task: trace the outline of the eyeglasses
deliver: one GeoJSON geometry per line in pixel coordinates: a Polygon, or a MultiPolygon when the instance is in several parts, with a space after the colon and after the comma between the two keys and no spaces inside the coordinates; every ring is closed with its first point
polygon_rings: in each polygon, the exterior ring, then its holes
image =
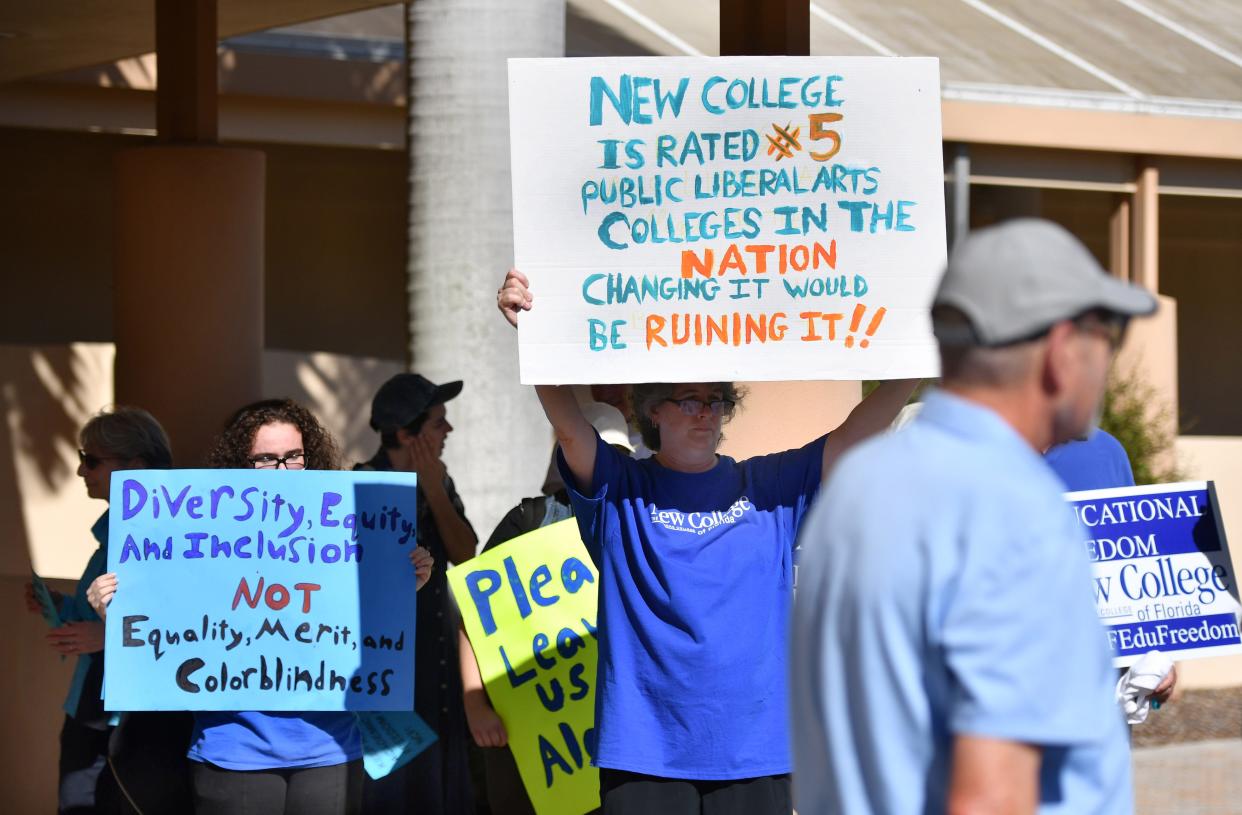
{"type": "Polygon", "coordinates": [[[275,469],[283,467],[288,470],[304,470],[306,465],[304,451],[299,450],[287,453],[283,456],[277,456],[273,454],[262,454],[251,456],[248,460],[255,469],[275,469]]]}
{"type": "Polygon", "coordinates": [[[669,398],[662,401],[677,405],[681,412],[688,416],[698,416],[705,407],[709,407],[713,417],[730,416],[733,412],[737,403],[731,400],[721,399],[706,402],[696,399],[675,399],[669,398]]]}
{"type": "Polygon", "coordinates": [[[115,456],[99,456],[88,453],[79,448],[78,453],[80,464],[88,470],[95,470],[103,461],[123,461],[125,457],[115,456]]]}
{"type": "Polygon", "coordinates": [[[1129,320],[1124,316],[1108,312],[1092,311],[1077,318],[1073,322],[1075,327],[1081,332],[1101,337],[1107,341],[1111,352],[1116,353],[1123,343],[1129,320]]]}

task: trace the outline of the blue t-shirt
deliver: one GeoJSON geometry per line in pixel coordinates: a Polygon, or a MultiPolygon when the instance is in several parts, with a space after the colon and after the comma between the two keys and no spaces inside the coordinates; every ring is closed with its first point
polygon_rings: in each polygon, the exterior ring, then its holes
{"type": "Polygon", "coordinates": [[[188,757],[194,761],[205,762],[230,770],[254,770],[332,766],[362,757],[361,737],[355,714],[347,712],[231,712],[199,711],[194,713],[194,726],[188,757]]]}
{"type": "Polygon", "coordinates": [[[917,420],[898,432],[862,444],[841,459],[804,524],[797,601],[793,619],[791,688],[798,811],[808,813],[944,813],[947,804],[954,736],[973,735],[1042,746],[1039,812],[1045,815],[1129,815],[1133,808],[1127,732],[1113,693],[1115,679],[1106,638],[1095,611],[1089,564],[1081,546],[1082,532],[1061,494],[1063,487],[1037,453],[993,411],[944,392],[932,392],[917,420]]]}
{"type": "Polygon", "coordinates": [[[1097,429],[1088,439],[1071,441],[1051,448],[1045,453],[1045,460],[1064,483],[1066,491],[1076,491],[1135,486],[1134,479],[1128,455],[1118,440],[1107,432],[1097,429]]]}
{"type": "MultiPolygon", "coordinates": [[[[596,766],[664,777],[712,780],[748,778],[790,772],[786,678],[787,632],[793,580],[792,551],[798,528],[821,479],[824,437],[794,451],[737,461],[723,455],[708,473],[688,474],[666,469],[653,458],[635,462],[598,439],[591,497],[569,490],[583,539],[600,566],[598,674],[596,692],[596,766]]],[[[558,463],[567,485],[576,482],[558,451],[558,463]]]]}

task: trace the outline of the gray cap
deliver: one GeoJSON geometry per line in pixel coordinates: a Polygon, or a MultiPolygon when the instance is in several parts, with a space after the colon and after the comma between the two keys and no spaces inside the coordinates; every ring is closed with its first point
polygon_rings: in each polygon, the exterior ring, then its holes
{"type": "Polygon", "coordinates": [[[1144,289],[1108,275],[1081,242],[1061,226],[1045,220],[1027,218],[1008,221],[970,234],[953,249],[933,303],[959,309],[970,322],[969,336],[960,336],[948,325],[935,325],[936,337],[945,343],[996,346],[1036,337],[1056,323],[1098,309],[1129,317],[1153,313],[1158,305],[1154,296],[1144,289]]]}

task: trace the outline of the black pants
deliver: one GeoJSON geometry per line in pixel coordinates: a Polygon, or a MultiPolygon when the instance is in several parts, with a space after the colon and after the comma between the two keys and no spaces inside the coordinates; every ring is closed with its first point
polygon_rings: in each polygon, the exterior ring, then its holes
{"type": "Polygon", "coordinates": [[[194,812],[198,815],[323,815],[356,815],[360,812],[363,769],[361,759],[347,763],[323,767],[241,771],[228,770],[205,762],[194,762],[192,773],[194,792],[194,812]]]}
{"type": "Polygon", "coordinates": [[[487,799],[492,815],[536,815],[524,786],[511,751],[508,747],[481,748],[485,768],[487,799]]]}
{"type": "Polygon", "coordinates": [[[99,730],[85,726],[70,716],[66,716],[60,733],[60,751],[58,771],[58,812],[63,814],[84,815],[95,812],[95,792],[98,778],[105,766],[111,728],[99,730]]]}
{"type": "Polygon", "coordinates": [[[600,775],[602,811],[604,815],[728,815],[789,815],[792,811],[791,782],[788,774],[736,780],[708,781],[663,778],[601,768],[600,775]]]}

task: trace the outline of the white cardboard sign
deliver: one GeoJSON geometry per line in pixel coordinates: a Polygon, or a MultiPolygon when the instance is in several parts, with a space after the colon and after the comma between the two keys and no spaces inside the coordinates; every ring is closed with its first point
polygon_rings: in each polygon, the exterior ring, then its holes
{"type": "Polygon", "coordinates": [[[938,60],[929,58],[797,57],[518,59],[509,61],[515,264],[530,280],[534,308],[519,319],[521,381],[530,384],[740,380],[877,379],[935,376],[938,368],[927,308],[946,257],[938,60]]]}

